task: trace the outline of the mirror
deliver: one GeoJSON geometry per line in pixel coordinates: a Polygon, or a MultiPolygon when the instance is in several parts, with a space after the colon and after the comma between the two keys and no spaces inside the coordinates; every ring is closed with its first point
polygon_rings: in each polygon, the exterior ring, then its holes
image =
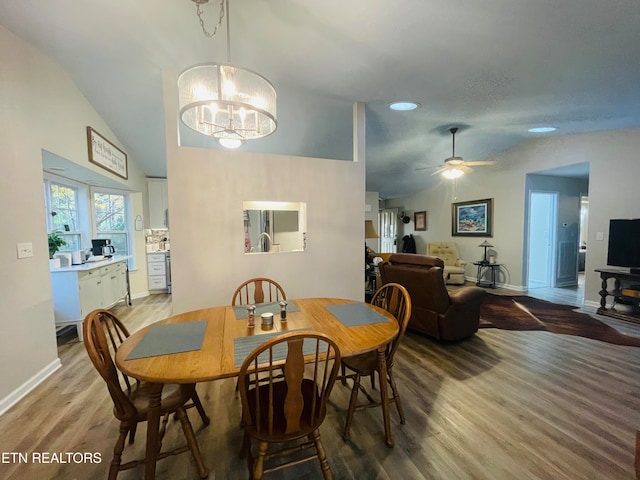
{"type": "Polygon", "coordinates": [[[306,242],[306,202],[278,202],[256,201],[243,201],[244,254],[290,252],[301,252],[305,250],[306,242]]]}

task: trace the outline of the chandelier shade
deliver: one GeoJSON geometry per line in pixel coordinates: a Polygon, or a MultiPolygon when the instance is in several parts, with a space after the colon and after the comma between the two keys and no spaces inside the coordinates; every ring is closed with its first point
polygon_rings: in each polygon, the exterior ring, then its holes
{"type": "Polygon", "coordinates": [[[208,63],[191,67],[181,73],[178,79],[179,101],[179,114],[182,121],[186,126],[202,134],[224,140],[241,141],[260,138],[271,134],[277,129],[276,104],[277,95],[274,87],[268,80],[259,74],[249,70],[228,64],[208,63]]]}

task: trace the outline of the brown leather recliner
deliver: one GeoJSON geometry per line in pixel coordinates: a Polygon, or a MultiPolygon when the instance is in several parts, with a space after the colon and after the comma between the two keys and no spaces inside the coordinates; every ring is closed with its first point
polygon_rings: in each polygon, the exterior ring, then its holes
{"type": "Polygon", "coordinates": [[[381,263],[379,267],[383,284],[395,282],[405,287],[411,296],[412,304],[412,313],[408,328],[421,332],[441,340],[456,341],[473,335],[478,329],[480,314],[480,307],[485,291],[478,287],[464,287],[449,293],[446,288],[443,276],[444,261],[436,257],[413,254],[395,254],[390,257],[389,261],[381,263]]]}

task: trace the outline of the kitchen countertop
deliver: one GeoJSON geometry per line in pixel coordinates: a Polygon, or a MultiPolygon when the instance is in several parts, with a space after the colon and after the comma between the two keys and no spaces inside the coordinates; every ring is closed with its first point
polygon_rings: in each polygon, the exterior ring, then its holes
{"type": "Polygon", "coordinates": [[[66,267],[50,268],[50,273],[58,273],[76,271],[86,271],[98,268],[112,264],[124,261],[134,257],[130,255],[114,255],[113,257],[98,261],[94,262],[87,262],[83,264],[77,265],[73,265],[66,267]]]}

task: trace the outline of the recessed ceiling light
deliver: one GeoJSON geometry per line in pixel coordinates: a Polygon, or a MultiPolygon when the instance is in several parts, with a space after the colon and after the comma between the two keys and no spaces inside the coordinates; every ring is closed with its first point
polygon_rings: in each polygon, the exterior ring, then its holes
{"type": "Polygon", "coordinates": [[[414,110],[420,107],[421,106],[419,103],[407,101],[398,101],[389,104],[389,108],[393,110],[400,111],[407,111],[414,110]]]}
{"type": "Polygon", "coordinates": [[[557,130],[557,127],[547,126],[544,126],[540,127],[536,127],[528,129],[528,132],[533,133],[545,133],[552,132],[557,130]]]}

